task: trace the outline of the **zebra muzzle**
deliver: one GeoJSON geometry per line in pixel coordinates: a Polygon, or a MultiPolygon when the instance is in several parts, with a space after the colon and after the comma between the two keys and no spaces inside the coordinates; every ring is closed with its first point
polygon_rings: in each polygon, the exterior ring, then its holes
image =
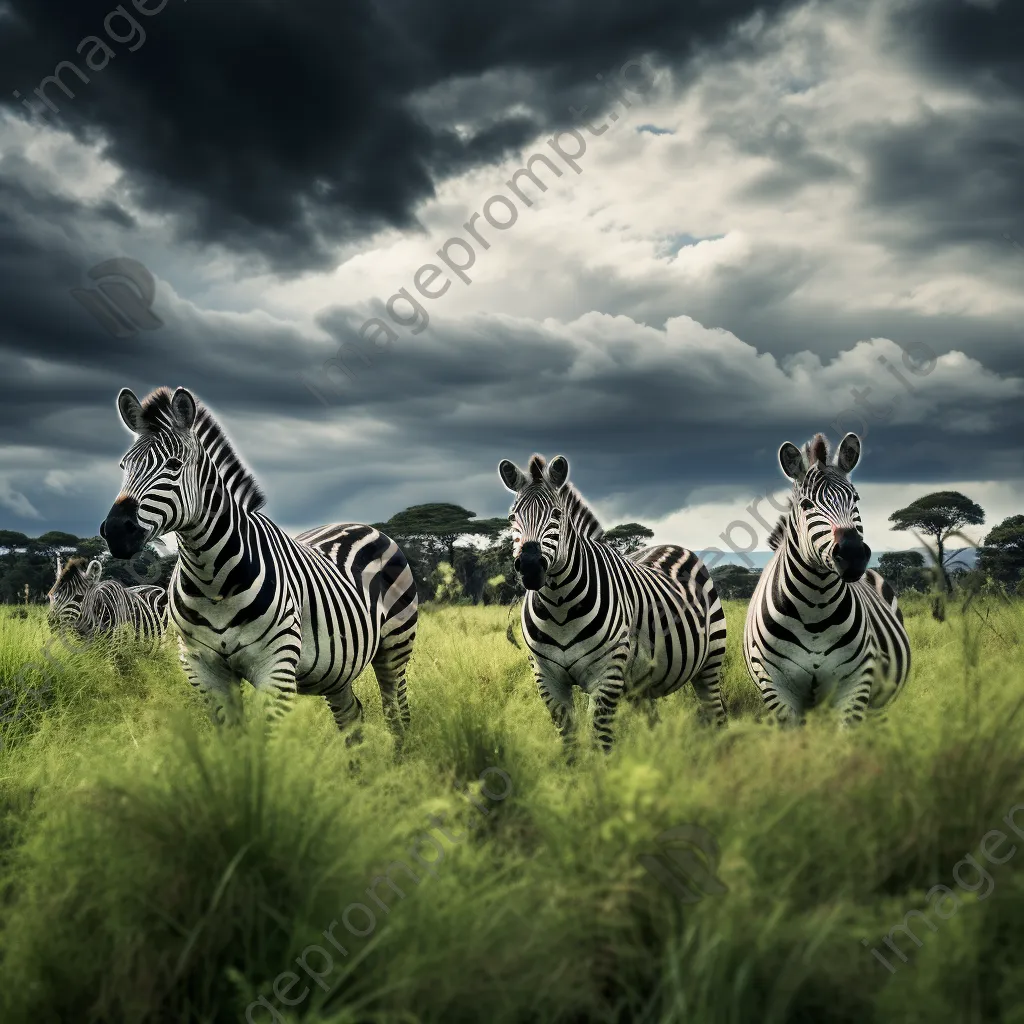
{"type": "Polygon", "coordinates": [[[100,527],[100,535],[105,541],[112,556],[121,559],[129,558],[138,553],[144,545],[148,532],[137,520],[135,502],[116,502],[100,527]]]}
{"type": "Polygon", "coordinates": [[[856,530],[844,531],[837,531],[837,542],[833,550],[833,559],[836,570],[842,579],[846,582],[855,582],[864,576],[871,554],[871,549],[863,540],[856,530]]]}
{"type": "Polygon", "coordinates": [[[538,542],[528,542],[523,545],[521,553],[514,563],[515,568],[522,578],[524,586],[529,590],[539,589],[543,584],[546,566],[538,542]]]}

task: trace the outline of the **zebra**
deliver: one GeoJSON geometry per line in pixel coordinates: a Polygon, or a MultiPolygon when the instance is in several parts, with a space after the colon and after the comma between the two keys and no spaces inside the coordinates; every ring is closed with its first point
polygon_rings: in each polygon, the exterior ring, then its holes
{"type": "MultiPolygon", "coordinates": [[[[278,720],[296,693],[323,696],[341,731],[363,718],[363,708],[351,685],[368,664],[374,668],[387,725],[398,738],[411,721],[406,694],[406,669],[415,636],[418,616],[417,593],[408,561],[393,540],[372,527],[353,523],[322,526],[292,538],[263,513],[264,494],[212,413],[185,388],[154,390],[142,403],[127,387],[118,395],[117,406],[123,422],[137,439],[122,461],[124,484],[99,531],[115,557],[130,557],[149,542],[172,531],[177,537],[179,557],[169,585],[170,618],[180,633],[179,655],[188,680],[203,694],[213,721],[224,726],[241,722],[240,683],[244,677],[257,690],[271,695],[269,718],[278,720]]],[[[346,741],[361,738],[357,730],[346,741]]]]}
{"type": "Polygon", "coordinates": [[[90,588],[82,603],[78,632],[87,637],[113,634],[119,627],[129,625],[143,644],[157,645],[166,634],[168,627],[168,593],[164,588],[157,586],[126,587],[117,580],[107,579],[90,588]]]}
{"type": "Polygon", "coordinates": [[[860,461],[861,443],[856,433],[845,434],[831,463],[827,438],[819,433],[801,449],[788,441],[780,447],[778,457],[784,474],[793,481],[793,493],[768,542],[774,553],[763,572],[749,604],[744,629],[744,656],[747,669],[764,702],[783,726],[802,723],[806,709],[831,701],[840,711],[842,728],[862,722],[867,708],[880,709],[896,696],[910,672],[910,644],[894,591],[876,571],[867,569],[871,551],[864,541],[857,492],[848,476],[860,461]]]}
{"type": "Polygon", "coordinates": [[[99,583],[102,573],[101,563],[96,559],[87,563],[84,558],[74,557],[62,566],[59,556],[56,562],[55,583],[48,593],[49,604],[48,621],[51,629],[68,630],[76,630],[80,619],[83,600],[90,589],[99,583]]]}
{"type": "Polygon", "coordinates": [[[117,580],[101,581],[102,567],[98,560],[92,560],[84,570],[85,559],[73,558],[60,571],[54,586],[48,594],[51,605],[49,619],[52,628],[71,631],[84,638],[111,634],[120,626],[129,625],[139,639],[148,644],[157,644],[166,633],[168,623],[167,590],[157,586],[140,586],[127,588],[117,580]]]}
{"type": "Polygon", "coordinates": [[[720,688],[720,672],[726,649],[726,617],[707,568],[695,553],[674,545],[651,546],[626,557],[605,542],[598,520],[574,486],[568,483],[569,463],[560,455],[548,462],[536,453],[529,459],[528,475],[507,459],[498,464],[500,480],[516,496],[508,518],[512,529],[514,564],[527,591],[521,610],[522,627],[539,692],[567,748],[575,731],[572,703],[573,686],[580,687],[594,699],[594,735],[604,752],[612,750],[611,722],[622,695],[635,707],[645,704],[651,723],[658,718],[654,701],[691,682],[701,702],[701,720],[723,726],[727,718],[720,688]]]}

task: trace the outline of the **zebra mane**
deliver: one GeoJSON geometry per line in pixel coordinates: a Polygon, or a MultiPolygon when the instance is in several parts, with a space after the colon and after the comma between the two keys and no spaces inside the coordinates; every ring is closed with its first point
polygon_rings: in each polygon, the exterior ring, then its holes
{"type": "Polygon", "coordinates": [[[575,528],[580,535],[594,541],[599,541],[603,539],[604,532],[596,515],[579,492],[572,484],[567,482],[559,489],[559,494],[563,502],[564,510],[575,528]]]}
{"type": "Polygon", "coordinates": [[[73,575],[82,575],[84,568],[87,564],[86,559],[77,556],[68,560],[63,567],[62,571],[55,581],[53,590],[55,590],[64,582],[68,582],[73,575]]]}
{"type": "MultiPolygon", "coordinates": [[[[569,520],[580,535],[592,540],[602,540],[604,532],[596,515],[576,488],[567,481],[556,491],[563,504],[564,510],[569,520]]],[[[547,460],[541,454],[533,454],[527,468],[532,483],[550,485],[547,476],[547,460]]]]}
{"type": "MultiPolygon", "coordinates": [[[[193,430],[197,440],[213,461],[218,471],[242,508],[251,513],[265,506],[266,498],[254,476],[241,460],[224,430],[207,407],[196,398],[197,412],[193,430]]],[[[178,430],[171,408],[172,390],[162,386],[149,394],[142,403],[143,434],[155,435],[178,430]]]]}
{"type": "Polygon", "coordinates": [[[780,546],[785,535],[787,521],[791,513],[794,498],[790,497],[787,502],[786,510],[781,514],[779,519],[768,538],[768,545],[771,551],[777,550],[780,546]]]}
{"type": "Polygon", "coordinates": [[[819,432],[809,441],[803,447],[803,451],[808,467],[812,466],[816,462],[827,465],[829,456],[829,446],[827,438],[824,434],[819,432]]]}

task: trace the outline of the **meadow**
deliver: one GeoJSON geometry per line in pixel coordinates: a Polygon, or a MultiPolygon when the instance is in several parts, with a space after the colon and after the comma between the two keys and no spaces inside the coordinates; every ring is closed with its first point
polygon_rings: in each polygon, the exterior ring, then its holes
{"type": "Polygon", "coordinates": [[[268,731],[249,692],[245,730],[217,734],[179,669],[172,645],[154,658],[115,641],[78,652],[53,646],[50,666],[23,671],[50,639],[43,609],[0,609],[0,688],[13,686],[22,714],[0,728],[0,1018],[8,1024],[74,1022],[300,1021],[306,1024],[487,1024],[881,1022],[1024,1022],[1024,851],[1024,807],[1017,815],[1019,837],[1001,820],[1024,799],[1024,603],[991,598],[951,604],[946,622],[934,621],[924,598],[904,604],[915,664],[906,690],[884,716],[842,735],[824,712],[788,735],[766,724],[739,650],[745,604],[727,602],[730,642],[724,686],[731,722],[720,732],[700,728],[689,689],[661,702],[659,724],[623,706],[611,757],[586,749],[569,767],[533,682],[525,652],[506,641],[507,608],[426,607],[410,673],[411,731],[397,759],[371,673],[355,684],[367,712],[362,744],[346,746],[321,700],[301,698],[279,730],[268,731]],[[655,850],[658,833],[689,822],[717,837],[724,893],[681,904],[637,859],[655,850]],[[398,859],[421,873],[415,885],[394,874],[403,896],[382,885],[383,908],[365,893],[372,880],[398,859]],[[912,910],[928,911],[932,926],[910,917],[921,946],[897,932],[905,963],[882,940],[912,910]],[[432,814],[461,840],[444,844],[443,860],[422,837],[432,814]],[[936,884],[950,887],[953,912],[934,913],[925,896],[936,884]],[[993,828],[1008,834],[995,867],[979,853],[993,828]],[[342,913],[359,901],[375,911],[375,926],[350,910],[346,932],[342,913]],[[961,866],[968,853],[990,873],[991,886],[961,866]],[[870,946],[889,958],[893,972],[871,955],[870,946]]]}

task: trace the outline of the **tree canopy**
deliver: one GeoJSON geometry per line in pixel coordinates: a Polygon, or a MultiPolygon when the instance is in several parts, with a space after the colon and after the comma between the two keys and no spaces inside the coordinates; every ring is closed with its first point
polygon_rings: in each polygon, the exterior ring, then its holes
{"type": "Polygon", "coordinates": [[[762,571],[761,569],[752,570],[744,566],[730,563],[711,568],[710,573],[719,597],[724,600],[732,600],[737,599],[746,600],[752,597],[762,571]]]}
{"type": "Polygon", "coordinates": [[[429,503],[410,507],[394,515],[381,527],[386,534],[393,537],[421,539],[435,538],[446,546],[449,564],[454,564],[455,559],[454,546],[458,539],[465,536],[497,537],[509,525],[506,519],[475,519],[475,513],[455,504],[443,503],[429,503]]]}
{"type": "Polygon", "coordinates": [[[926,582],[926,575],[924,571],[925,557],[918,551],[883,552],[878,558],[878,570],[898,593],[906,589],[920,589],[926,582]]]}
{"type": "Polygon", "coordinates": [[[1024,515],[1014,515],[1005,519],[990,531],[979,551],[978,568],[986,575],[1001,583],[1014,584],[1024,578],[1024,515]]]}
{"type": "Polygon", "coordinates": [[[959,536],[973,544],[961,531],[966,525],[978,525],[984,522],[984,510],[970,498],[958,491],[939,491],[923,496],[904,508],[895,511],[888,517],[895,530],[926,534],[934,540],[935,548],[932,554],[947,591],[952,589],[946,569],[944,549],[946,541],[953,536],[959,536]]]}
{"type": "Polygon", "coordinates": [[[604,532],[602,539],[624,555],[628,555],[644,546],[644,542],[653,538],[654,534],[651,529],[639,523],[632,522],[630,523],[620,524],[604,532]]]}

